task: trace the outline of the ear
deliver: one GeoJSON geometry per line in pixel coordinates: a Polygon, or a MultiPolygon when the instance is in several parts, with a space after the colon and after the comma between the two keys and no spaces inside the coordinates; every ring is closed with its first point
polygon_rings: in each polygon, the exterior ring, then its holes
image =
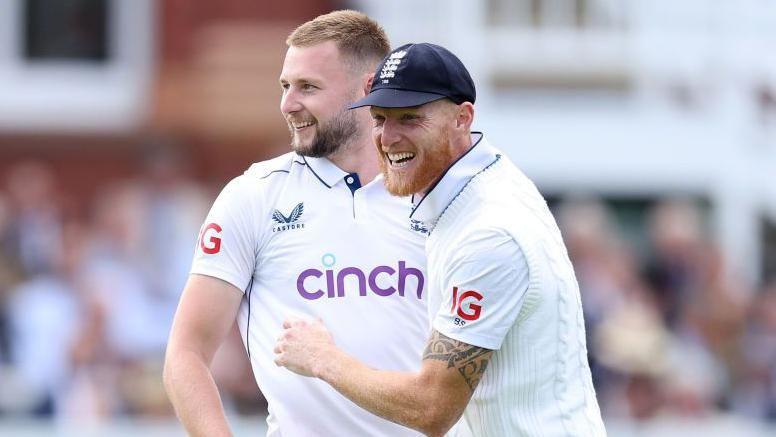
{"type": "Polygon", "coordinates": [[[474,114],[474,105],[468,101],[458,105],[458,110],[456,116],[456,128],[464,129],[468,132],[470,129],[473,122],[474,114]]]}
{"type": "Polygon", "coordinates": [[[374,73],[368,73],[364,75],[364,95],[365,95],[369,94],[374,78],[374,73]]]}

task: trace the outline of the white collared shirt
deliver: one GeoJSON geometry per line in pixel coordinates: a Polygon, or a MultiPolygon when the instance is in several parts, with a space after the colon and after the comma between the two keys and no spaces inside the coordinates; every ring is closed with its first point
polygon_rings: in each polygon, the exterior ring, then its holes
{"type": "Polygon", "coordinates": [[[246,293],[237,318],[258,384],[269,404],[268,429],[271,436],[331,436],[336,435],[413,436],[417,433],[371,414],[345,398],[323,381],[302,377],[275,365],[273,349],[284,319],[293,316],[321,318],[340,348],[372,367],[402,371],[417,371],[429,332],[425,286],[424,234],[411,230],[408,216],[411,206],[409,199],[388,195],[381,177],[361,187],[356,175],[346,173],[325,158],[311,158],[289,153],[272,160],[256,164],[225,187],[214,204],[203,226],[191,272],[221,278],[246,293]]]}
{"type": "Polygon", "coordinates": [[[451,166],[426,196],[417,199],[410,217],[431,232],[426,244],[429,281],[429,310],[434,329],[453,339],[495,351],[489,364],[464,413],[465,420],[475,436],[548,435],[600,436],[605,434],[588,366],[584,324],[578,286],[559,231],[544,200],[535,187],[500,151],[489,145],[480,133],[473,133],[473,147],[451,166]]]}

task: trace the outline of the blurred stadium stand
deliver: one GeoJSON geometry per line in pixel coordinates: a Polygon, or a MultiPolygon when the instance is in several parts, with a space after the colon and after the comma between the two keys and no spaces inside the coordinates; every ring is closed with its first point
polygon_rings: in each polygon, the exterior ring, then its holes
{"type": "MultiPolygon", "coordinates": [[[[280,92],[277,83],[288,31],[300,23],[335,8],[354,7],[382,22],[395,46],[412,41],[438,42],[452,49],[470,68],[478,87],[476,128],[481,129],[533,179],[549,200],[563,230],[582,289],[595,382],[610,435],[776,435],[776,59],[771,54],[776,41],[776,8],[762,1],[662,0],[393,0],[262,2],[247,0],[197,1],[185,0],[0,0],[0,435],[181,435],[161,386],[160,368],[169,325],[189,264],[200,222],[222,184],[254,162],[288,151],[287,131],[278,109],[280,92]]],[[[263,433],[264,402],[256,388],[238,336],[230,337],[213,368],[239,435],[263,433]]]]}

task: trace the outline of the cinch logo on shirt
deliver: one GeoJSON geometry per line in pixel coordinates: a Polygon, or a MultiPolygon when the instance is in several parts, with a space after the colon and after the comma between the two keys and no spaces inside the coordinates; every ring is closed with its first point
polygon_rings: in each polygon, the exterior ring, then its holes
{"type": "Polygon", "coordinates": [[[465,325],[467,321],[477,320],[480,316],[482,309],[481,305],[473,303],[471,301],[480,301],[484,298],[480,293],[474,290],[463,291],[459,296],[458,291],[458,287],[453,287],[453,297],[452,301],[451,314],[457,314],[459,317],[454,318],[454,323],[457,325],[465,325]],[[468,303],[468,307],[464,307],[464,303],[468,303]]]}
{"type": "Polygon", "coordinates": [[[216,223],[210,223],[204,226],[200,234],[199,241],[199,245],[202,251],[207,254],[214,254],[219,252],[221,247],[221,239],[218,237],[222,231],[221,226],[216,223]]]}
{"type": "Polygon", "coordinates": [[[304,223],[297,223],[304,211],[303,202],[300,202],[290,213],[287,217],[278,210],[275,210],[272,218],[278,225],[273,227],[273,232],[279,232],[291,229],[300,229],[304,228],[304,223]]]}
{"type": "Polygon", "coordinates": [[[413,294],[421,300],[425,280],[422,271],[419,269],[407,266],[405,261],[398,261],[398,269],[390,266],[376,266],[371,271],[366,272],[357,267],[346,267],[336,271],[332,269],[336,261],[333,254],[325,254],[322,259],[324,266],[329,268],[323,271],[313,268],[302,271],[297,278],[297,291],[304,299],[315,300],[325,296],[329,298],[345,297],[346,291],[345,280],[350,277],[358,282],[358,296],[367,296],[367,288],[373,293],[379,296],[386,297],[396,293],[400,296],[405,296],[407,277],[415,276],[417,287],[413,294]],[[396,286],[391,285],[384,288],[377,283],[379,277],[388,277],[393,280],[394,275],[398,275],[396,286]]]}

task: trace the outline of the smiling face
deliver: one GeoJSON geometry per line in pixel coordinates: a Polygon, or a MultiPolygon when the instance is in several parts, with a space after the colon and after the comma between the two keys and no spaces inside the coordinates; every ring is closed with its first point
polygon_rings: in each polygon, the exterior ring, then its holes
{"type": "Polygon", "coordinates": [[[304,47],[290,46],[287,52],[279,80],[283,91],[280,108],[287,122],[292,139],[292,149],[301,155],[316,157],[325,157],[334,153],[358,134],[359,126],[355,113],[345,109],[347,104],[355,99],[361,85],[356,74],[348,63],[343,60],[335,42],[327,41],[322,43],[304,47]]]}
{"type": "Polygon", "coordinates": [[[396,108],[371,107],[370,111],[374,120],[373,137],[379,156],[379,164],[384,177],[387,190],[393,195],[405,196],[417,193],[425,193],[460,154],[451,136],[458,132],[457,122],[458,106],[447,100],[439,100],[418,107],[396,108]]]}

